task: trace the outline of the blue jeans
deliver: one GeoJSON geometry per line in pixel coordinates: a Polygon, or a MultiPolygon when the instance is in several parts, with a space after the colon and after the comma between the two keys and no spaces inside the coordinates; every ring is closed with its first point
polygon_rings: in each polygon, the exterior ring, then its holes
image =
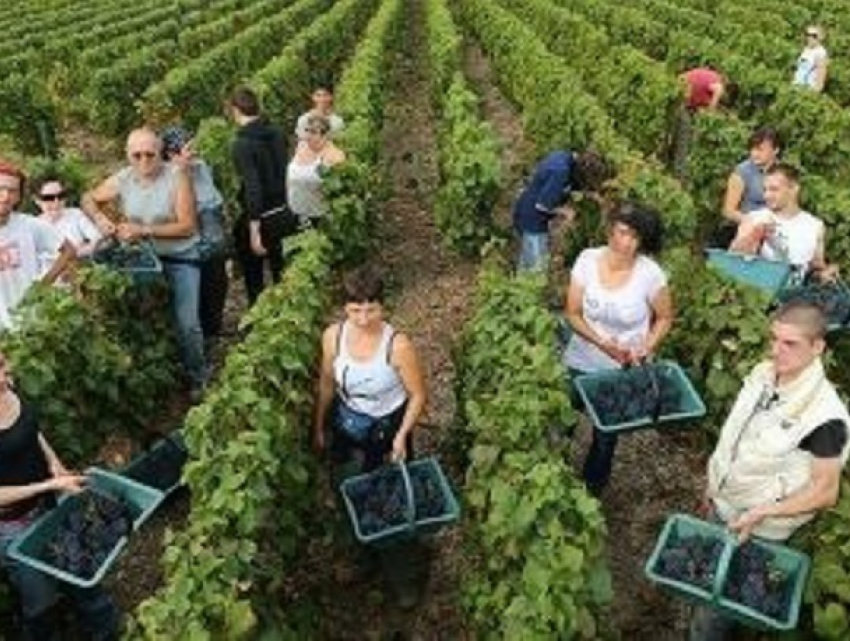
{"type": "Polygon", "coordinates": [[[201,273],[199,263],[192,261],[161,256],[163,267],[171,292],[172,315],[177,328],[181,362],[193,387],[201,387],[207,382],[208,372],[204,349],[203,333],[199,316],[200,284],[201,273]]]}
{"type": "MultiPolygon", "coordinates": [[[[6,570],[11,584],[19,596],[24,623],[30,639],[41,641],[49,641],[62,638],[61,633],[46,621],[45,616],[58,599],[59,584],[53,577],[12,559],[6,554],[12,542],[39,514],[36,513],[21,520],[10,522],[0,522],[0,567],[6,570]]],[[[101,587],[83,588],[68,585],[62,587],[73,601],[81,623],[87,630],[93,640],[117,639],[121,616],[119,611],[109,595],[101,587]]]]}
{"type": "Polygon", "coordinates": [[[517,267],[518,271],[544,271],[547,269],[549,260],[549,237],[548,233],[533,233],[520,231],[520,246],[517,267]]]}

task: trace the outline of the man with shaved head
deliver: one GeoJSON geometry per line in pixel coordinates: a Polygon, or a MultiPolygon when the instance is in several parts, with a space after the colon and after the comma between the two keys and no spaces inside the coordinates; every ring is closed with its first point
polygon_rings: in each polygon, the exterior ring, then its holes
{"type": "MultiPolygon", "coordinates": [[[[771,318],[771,346],[769,359],[755,367],[747,378],[723,427],[715,450],[709,462],[705,506],[707,513],[725,524],[744,541],[752,534],[777,541],[784,541],[819,512],[834,505],[838,500],[842,470],[850,452],[848,445],[849,412],[833,386],[826,378],[821,357],[825,348],[826,319],[820,308],[808,302],[796,301],[781,307],[771,318]]],[[[692,621],[691,640],[696,641],[726,639],[733,633],[733,623],[709,608],[698,608],[692,621]]]]}
{"type": "Polygon", "coordinates": [[[149,242],[160,259],[171,290],[172,311],[176,323],[182,364],[189,379],[193,401],[200,399],[209,375],[204,353],[203,336],[199,318],[200,268],[199,238],[194,190],[190,173],[181,165],[165,163],[162,156],[162,143],[156,132],[146,127],[131,131],[127,139],[126,152],[129,165],[109,177],[83,198],[83,207],[95,220],[104,232],[126,243],[149,242]],[[100,207],[111,203],[124,217],[117,225],[107,218],[100,207]]]}

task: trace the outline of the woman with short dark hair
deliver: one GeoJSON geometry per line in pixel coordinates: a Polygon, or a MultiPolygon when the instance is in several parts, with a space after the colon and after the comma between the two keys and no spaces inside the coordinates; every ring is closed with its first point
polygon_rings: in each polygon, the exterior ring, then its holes
{"type": "MultiPolygon", "coordinates": [[[[655,353],[672,325],[673,309],[666,275],[658,263],[649,257],[662,249],[663,227],[657,212],[627,203],[617,208],[609,217],[606,246],[584,249],[573,265],[566,295],[566,316],[574,332],[564,353],[565,364],[572,375],[617,368],[641,362],[655,353]]],[[[598,495],[607,484],[610,476],[617,437],[594,429],[592,445],[585,461],[583,475],[589,490],[598,495]]]]}
{"type": "Polygon", "coordinates": [[[362,268],[347,275],[344,280],[345,306],[345,320],[331,325],[324,332],[322,344],[322,362],[314,424],[314,441],[317,451],[323,451],[327,426],[330,432],[332,460],[340,466],[353,466],[356,473],[369,471],[381,465],[388,456],[393,460],[403,460],[409,456],[413,430],[425,404],[426,392],[424,377],[415,347],[407,335],[396,331],[385,319],[382,278],[370,269],[362,268]]]}

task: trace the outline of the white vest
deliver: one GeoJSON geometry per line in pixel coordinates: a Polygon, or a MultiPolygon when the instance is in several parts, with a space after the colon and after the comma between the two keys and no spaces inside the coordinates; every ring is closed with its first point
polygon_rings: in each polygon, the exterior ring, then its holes
{"type": "MultiPolygon", "coordinates": [[[[833,386],[825,377],[819,358],[787,386],[776,387],[772,363],[766,362],[756,366],[746,381],[722,430],[718,444],[709,462],[708,476],[709,492],[722,519],[727,522],[750,508],[782,500],[810,483],[813,454],[798,447],[801,441],[828,420],[838,419],[850,426],[850,415],[833,386]]],[[[816,513],[811,512],[788,517],[765,518],[754,531],[755,535],[774,540],[785,540],[799,527],[813,518],[816,513]]],[[[842,465],[850,453],[850,438],[841,453],[842,465]]]]}

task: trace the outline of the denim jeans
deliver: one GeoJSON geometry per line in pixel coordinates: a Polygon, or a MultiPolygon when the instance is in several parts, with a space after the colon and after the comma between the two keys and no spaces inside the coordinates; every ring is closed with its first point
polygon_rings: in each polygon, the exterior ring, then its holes
{"type": "MultiPolygon", "coordinates": [[[[53,577],[12,559],[6,554],[12,542],[39,514],[12,522],[0,522],[0,566],[7,571],[10,582],[20,598],[22,614],[28,637],[36,641],[51,641],[62,638],[59,630],[49,624],[45,616],[56,602],[59,594],[59,584],[53,577]]],[[[117,639],[121,616],[119,611],[109,595],[101,587],[83,588],[63,584],[62,588],[73,600],[80,622],[94,641],[117,639]]]]}
{"type": "Polygon", "coordinates": [[[549,257],[549,237],[548,233],[538,233],[520,232],[520,246],[517,267],[518,271],[545,271],[548,265],[549,257]]]}
{"type": "Polygon", "coordinates": [[[198,263],[161,256],[163,269],[171,290],[172,315],[177,328],[181,362],[193,387],[200,387],[206,383],[208,376],[207,364],[204,352],[204,339],[199,317],[200,283],[200,268],[198,263]]]}

